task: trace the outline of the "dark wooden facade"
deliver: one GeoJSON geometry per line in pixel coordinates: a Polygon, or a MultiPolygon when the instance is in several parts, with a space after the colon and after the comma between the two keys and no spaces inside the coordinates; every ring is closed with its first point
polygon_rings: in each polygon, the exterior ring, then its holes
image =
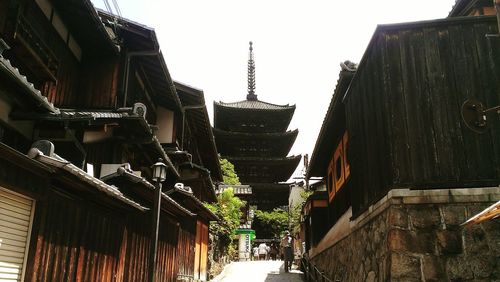
{"type": "MultiPolygon", "coordinates": [[[[201,201],[215,201],[214,182],[222,179],[213,136],[204,105],[197,105],[204,114],[196,116],[183,110],[189,101],[182,104],[162,55],[153,29],[124,19],[115,25],[114,16],[96,11],[89,0],[52,1],[48,0],[27,0],[23,1],[1,1],[0,6],[0,37],[11,48],[0,53],[0,201],[9,203],[0,207],[0,215],[9,217],[0,227],[0,239],[7,238],[0,247],[0,263],[12,259],[21,266],[19,272],[7,274],[10,278],[31,281],[147,281],[151,240],[151,214],[154,186],[145,179],[151,177],[151,165],[161,157],[168,167],[167,179],[163,184],[164,194],[162,198],[155,279],[159,281],[206,280],[208,271],[208,223],[217,218],[205,210],[201,201]],[[26,155],[33,141],[50,140],[55,146],[55,154],[50,153],[26,155]],[[194,186],[188,200],[169,196],[177,181],[194,186]],[[15,200],[18,195],[31,204],[32,216],[16,207],[26,205],[15,200]],[[186,166],[195,167],[201,172],[188,179],[182,179],[186,166]],[[179,151],[194,158],[177,159],[179,151]],[[20,225],[20,218],[28,218],[29,226],[20,225]],[[26,241],[26,255],[19,255],[26,241]]],[[[192,101],[204,100],[202,91],[192,101]]]]}
{"type": "Polygon", "coordinates": [[[449,17],[470,16],[493,15],[497,14],[496,13],[494,5],[494,1],[484,0],[456,0],[455,4],[449,14],[449,17]]]}
{"type": "Polygon", "coordinates": [[[500,40],[488,34],[498,34],[496,17],[481,17],[453,18],[433,21],[379,26],[374,34],[354,76],[344,88],[340,81],[335,94],[313,154],[308,176],[328,176],[331,169],[328,164],[337,163],[336,154],[345,133],[349,138],[344,150],[345,159],[338,159],[342,164],[344,181],[339,192],[335,184],[328,184],[337,191],[330,200],[331,225],[351,205],[354,217],[384,196],[392,188],[424,189],[497,186],[500,181],[500,124],[497,116],[488,117],[488,127],[485,134],[478,134],[468,129],[462,120],[461,107],[465,100],[472,98],[480,100],[489,108],[500,104],[500,83],[498,79],[500,71],[500,40]],[[339,208],[339,212],[331,211],[339,208]]]}
{"type": "Polygon", "coordinates": [[[304,233],[303,242],[305,242],[305,251],[308,252],[312,247],[316,246],[323,237],[329,230],[329,225],[324,223],[328,221],[328,195],[326,191],[316,191],[306,199],[303,206],[301,211],[302,223],[301,227],[304,233]]]}
{"type": "Polygon", "coordinates": [[[383,195],[391,187],[428,188],[451,187],[473,187],[497,185],[500,179],[500,126],[498,118],[492,117],[488,133],[479,135],[466,128],[461,118],[460,112],[463,102],[470,98],[480,99],[487,105],[494,106],[500,103],[500,84],[498,77],[500,68],[499,41],[485,35],[498,33],[495,17],[473,17],[396,26],[382,26],[378,28],[362,60],[345,98],[347,126],[350,137],[350,150],[352,178],[354,212],[361,210],[383,195]]]}

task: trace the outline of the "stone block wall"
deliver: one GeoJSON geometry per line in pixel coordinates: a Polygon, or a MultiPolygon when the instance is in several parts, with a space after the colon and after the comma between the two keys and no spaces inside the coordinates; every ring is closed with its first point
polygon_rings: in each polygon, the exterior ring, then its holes
{"type": "Polygon", "coordinates": [[[500,222],[492,220],[467,228],[459,225],[498,200],[500,196],[500,188],[494,188],[491,195],[478,202],[468,202],[465,196],[458,201],[453,199],[445,200],[426,196],[417,200],[399,195],[383,199],[384,203],[378,203],[376,210],[371,209],[363,214],[359,220],[352,221],[350,234],[312,258],[310,261],[335,281],[500,281],[500,222]]]}

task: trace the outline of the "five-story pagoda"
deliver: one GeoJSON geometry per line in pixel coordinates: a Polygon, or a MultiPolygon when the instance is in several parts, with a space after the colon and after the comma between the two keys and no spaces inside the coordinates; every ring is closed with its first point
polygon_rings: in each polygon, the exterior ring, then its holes
{"type": "Polygon", "coordinates": [[[231,103],[214,102],[214,133],[218,152],[233,164],[242,184],[250,185],[252,189],[251,205],[256,205],[259,210],[270,210],[276,207],[288,205],[289,184],[283,183],[289,179],[300,161],[301,156],[287,156],[298,134],[298,130],[286,131],[295,111],[295,105],[278,105],[260,101],[255,93],[255,65],[253,54],[252,42],[250,42],[248,66],[248,93],[245,100],[231,103]]]}

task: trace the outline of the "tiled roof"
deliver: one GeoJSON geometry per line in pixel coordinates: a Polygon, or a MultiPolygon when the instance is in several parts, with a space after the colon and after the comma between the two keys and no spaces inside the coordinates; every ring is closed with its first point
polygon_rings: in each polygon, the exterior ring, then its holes
{"type": "Polygon", "coordinates": [[[219,102],[215,102],[215,105],[225,107],[244,109],[266,110],[275,110],[294,109],[295,105],[289,106],[291,105],[278,105],[257,100],[244,100],[242,101],[230,103],[219,102]]]}
{"type": "MultiPolygon", "coordinates": [[[[136,175],[129,170],[124,166],[118,168],[116,173],[114,174],[103,177],[103,180],[118,176],[119,175],[124,177],[135,183],[138,183],[149,189],[152,191],[156,190],[155,186],[144,178],[136,175]]],[[[192,212],[185,208],[170,197],[166,194],[162,192],[162,198],[168,202],[182,212],[190,216],[195,216],[192,212]]]]}
{"type": "Polygon", "coordinates": [[[105,183],[101,180],[90,175],[81,169],[77,167],[70,162],[54,154],[54,156],[45,156],[39,149],[33,148],[29,151],[28,156],[41,162],[47,165],[61,169],[75,176],[82,181],[113,198],[117,199],[133,207],[142,211],[149,210],[145,207],[133,201],[122,194],[117,187],[109,185],[105,183]]]}
{"type": "Polygon", "coordinates": [[[249,185],[219,185],[218,188],[217,193],[219,194],[229,188],[233,188],[234,194],[237,195],[248,195],[252,194],[252,187],[249,185]]]}
{"type": "Polygon", "coordinates": [[[53,104],[48,101],[46,97],[42,95],[40,91],[34,87],[34,85],[27,80],[26,76],[20,74],[18,69],[11,65],[10,60],[3,58],[0,54],[0,71],[1,71],[10,76],[21,86],[23,87],[25,91],[31,95],[37,102],[37,104],[46,110],[53,113],[59,113],[59,111],[53,104]]]}
{"type": "Polygon", "coordinates": [[[61,109],[60,117],[75,118],[85,118],[100,119],[104,119],[121,118],[131,116],[126,112],[121,112],[99,111],[81,111],[65,110],[61,109]]]}
{"type": "Polygon", "coordinates": [[[220,219],[210,210],[195,196],[194,196],[190,187],[185,186],[185,189],[179,188],[175,185],[172,191],[184,196],[194,202],[197,207],[198,211],[202,211],[202,213],[206,215],[208,220],[217,221],[220,219]]]}
{"type": "MultiPolygon", "coordinates": [[[[159,154],[170,170],[177,178],[180,177],[179,173],[159,141],[148,123],[145,118],[132,112],[132,110],[114,111],[80,111],[68,109],[61,109],[59,113],[54,113],[38,115],[32,115],[27,113],[28,118],[43,120],[65,120],[72,121],[106,119],[114,119],[128,121],[134,121],[139,123],[146,136],[151,138],[149,142],[159,154]]],[[[21,118],[26,118],[26,113],[18,112],[14,115],[21,118]]]]}

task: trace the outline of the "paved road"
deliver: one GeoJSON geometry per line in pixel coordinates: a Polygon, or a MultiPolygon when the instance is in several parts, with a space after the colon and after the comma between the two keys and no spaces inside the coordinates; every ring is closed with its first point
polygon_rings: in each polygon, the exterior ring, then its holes
{"type": "Polygon", "coordinates": [[[248,262],[233,262],[225,267],[222,273],[213,279],[212,281],[223,282],[279,282],[302,282],[301,273],[300,271],[294,269],[289,273],[285,273],[283,267],[283,261],[250,261],[248,262]]]}

